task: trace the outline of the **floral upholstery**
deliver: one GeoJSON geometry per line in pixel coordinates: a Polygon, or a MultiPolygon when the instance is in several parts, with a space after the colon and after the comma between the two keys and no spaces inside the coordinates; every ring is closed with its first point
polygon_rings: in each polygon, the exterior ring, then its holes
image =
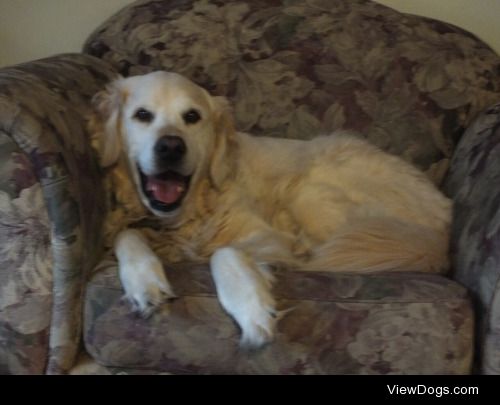
{"type": "Polygon", "coordinates": [[[447,192],[454,198],[455,204],[453,224],[452,253],[455,278],[469,288],[475,299],[478,323],[477,328],[478,336],[477,341],[478,357],[481,358],[482,372],[488,374],[500,374],[500,193],[498,185],[500,178],[500,102],[484,111],[466,131],[455,153],[446,185],[447,192]]]}
{"type": "Polygon", "coordinates": [[[206,267],[168,268],[181,298],[147,320],[136,318],[120,300],[122,294],[116,274],[116,264],[108,257],[95,268],[100,257],[105,191],[84,124],[91,96],[118,73],[129,75],[157,69],[173,70],[185,74],[215,94],[228,96],[233,103],[238,128],[260,135],[306,138],[342,127],[357,131],[377,145],[416,164],[440,185],[452,159],[453,163],[445,188],[456,200],[453,245],[456,279],[474,294],[478,318],[478,367],[489,373],[500,373],[498,274],[495,254],[496,210],[494,149],[498,126],[492,109],[470,125],[477,114],[500,100],[500,58],[484,44],[460,28],[420,17],[408,16],[366,0],[229,0],[224,2],[203,0],[138,0],[99,27],[85,44],[84,54],[60,56],[0,70],[0,272],[0,373],[265,373],[468,373],[471,367],[474,317],[467,292],[455,281],[439,276],[404,273],[372,276],[292,273],[279,272],[275,291],[282,309],[293,307],[280,321],[277,341],[259,353],[240,353],[236,348],[238,331],[216,301],[206,267]],[[86,354],[81,350],[82,312],[86,354]]]}
{"type": "Polygon", "coordinates": [[[115,263],[109,261],[101,266],[89,284],[85,301],[84,337],[88,353],[101,365],[114,368],[176,373],[257,374],[463,374],[469,372],[472,353],[470,341],[473,325],[473,317],[465,288],[441,276],[409,273],[367,276],[283,271],[277,272],[274,294],[278,299],[278,310],[290,310],[279,320],[277,340],[259,352],[247,353],[238,348],[239,330],[218,303],[209,269],[203,266],[168,266],[169,278],[181,298],[164,306],[162,310],[146,320],[130,312],[129,305],[121,300],[122,292],[115,263]]]}
{"type": "Polygon", "coordinates": [[[174,1],[139,1],[126,8],[99,27],[86,43],[85,51],[110,63],[125,76],[161,69],[176,71],[191,78],[214,94],[227,96],[233,101],[238,129],[256,134],[282,136],[290,138],[309,138],[341,127],[359,132],[380,147],[414,162],[440,184],[456,144],[464,129],[481,109],[497,101],[500,88],[500,59],[489,48],[466,32],[450,25],[401,13],[367,0],[257,0],[253,1],[231,0],[222,2],[203,0],[178,0],[174,1]]]}
{"type": "Polygon", "coordinates": [[[68,370],[73,364],[79,348],[81,324],[81,299],[86,275],[94,265],[99,255],[99,231],[104,213],[103,192],[99,190],[101,184],[95,157],[91,150],[86,131],[85,115],[88,111],[90,97],[116,74],[103,62],[86,55],[65,55],[0,70],[0,167],[2,176],[0,190],[0,372],[25,373],[56,373],[68,370]]]}
{"type": "Polygon", "coordinates": [[[0,320],[0,373],[10,372],[15,373],[39,373],[44,371],[49,343],[53,285],[52,272],[53,263],[50,248],[50,224],[40,184],[35,176],[30,162],[14,141],[0,130],[0,320]]]}

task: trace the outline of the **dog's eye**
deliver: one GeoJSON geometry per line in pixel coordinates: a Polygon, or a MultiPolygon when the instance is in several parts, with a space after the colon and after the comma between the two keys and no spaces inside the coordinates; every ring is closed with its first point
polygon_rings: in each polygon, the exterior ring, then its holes
{"type": "Polygon", "coordinates": [[[201,117],[198,111],[194,109],[192,109],[183,114],[183,118],[186,124],[193,124],[197,122],[201,119],[201,117]]]}
{"type": "Polygon", "coordinates": [[[142,122],[148,123],[152,121],[154,117],[153,113],[143,108],[139,108],[135,113],[133,117],[142,122]]]}

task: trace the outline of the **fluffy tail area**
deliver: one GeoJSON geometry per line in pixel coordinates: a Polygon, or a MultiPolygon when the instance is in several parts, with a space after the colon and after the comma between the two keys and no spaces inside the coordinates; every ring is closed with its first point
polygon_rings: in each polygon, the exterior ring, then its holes
{"type": "Polygon", "coordinates": [[[310,258],[306,263],[301,265],[300,270],[363,273],[369,273],[383,271],[413,271],[443,273],[447,271],[449,266],[448,252],[449,236],[448,230],[439,231],[423,226],[405,223],[392,219],[369,219],[353,225],[340,229],[325,243],[313,249],[310,258]]]}

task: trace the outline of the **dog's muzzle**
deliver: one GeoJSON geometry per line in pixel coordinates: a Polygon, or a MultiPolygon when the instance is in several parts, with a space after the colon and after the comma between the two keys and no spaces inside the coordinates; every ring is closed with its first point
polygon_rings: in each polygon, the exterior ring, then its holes
{"type": "Polygon", "coordinates": [[[181,174],[176,170],[182,162],[187,150],[186,145],[182,138],[174,135],[165,135],[158,139],[154,147],[154,151],[156,162],[156,166],[162,170],[158,173],[153,175],[147,175],[138,167],[141,183],[142,191],[148,200],[151,207],[156,210],[166,212],[172,211],[179,207],[188,190],[191,176],[186,176],[181,174]]]}

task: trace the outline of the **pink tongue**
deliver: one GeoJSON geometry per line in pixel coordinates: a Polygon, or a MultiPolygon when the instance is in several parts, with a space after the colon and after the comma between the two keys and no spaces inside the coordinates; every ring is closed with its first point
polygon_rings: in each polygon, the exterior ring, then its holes
{"type": "Polygon", "coordinates": [[[184,184],[182,181],[174,179],[162,180],[156,179],[150,176],[147,181],[147,191],[151,191],[155,199],[162,202],[166,204],[171,204],[176,202],[181,196],[184,190],[184,184]]]}

